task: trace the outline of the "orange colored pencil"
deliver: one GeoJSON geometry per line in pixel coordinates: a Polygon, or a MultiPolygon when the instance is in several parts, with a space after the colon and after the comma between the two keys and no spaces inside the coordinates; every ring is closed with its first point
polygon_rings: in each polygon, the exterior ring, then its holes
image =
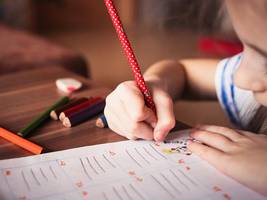
{"type": "Polygon", "coordinates": [[[19,146],[35,154],[40,154],[42,151],[44,149],[40,146],[31,142],[31,141],[25,139],[21,137],[16,134],[9,131],[1,127],[0,128],[0,137],[4,138],[4,139],[9,141],[10,142],[19,146]]]}

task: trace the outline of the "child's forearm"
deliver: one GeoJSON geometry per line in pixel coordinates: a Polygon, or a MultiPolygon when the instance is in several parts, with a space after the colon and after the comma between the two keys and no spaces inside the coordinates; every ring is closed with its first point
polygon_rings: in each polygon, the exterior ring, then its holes
{"type": "Polygon", "coordinates": [[[185,85],[185,73],[184,68],[179,62],[171,60],[163,60],[165,61],[161,61],[154,64],[145,72],[144,77],[147,82],[152,82],[157,84],[158,85],[169,94],[172,98],[174,100],[182,96],[185,85]]]}
{"type": "Polygon", "coordinates": [[[217,66],[219,60],[213,59],[185,59],[180,61],[180,62],[184,67],[185,71],[186,89],[185,89],[187,97],[191,97],[199,99],[215,99],[216,97],[215,78],[215,74],[217,66]]]}
{"type": "Polygon", "coordinates": [[[216,97],[215,84],[215,72],[218,60],[210,59],[190,59],[186,60],[179,61],[167,60],[158,62],[153,65],[146,71],[144,76],[146,81],[159,83],[162,88],[175,100],[183,97],[187,97],[199,99],[212,99],[216,97]]]}

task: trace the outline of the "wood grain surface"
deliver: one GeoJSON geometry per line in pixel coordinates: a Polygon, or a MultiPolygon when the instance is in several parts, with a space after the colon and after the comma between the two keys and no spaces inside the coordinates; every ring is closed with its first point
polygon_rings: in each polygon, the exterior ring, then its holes
{"type": "MultiPolygon", "coordinates": [[[[51,105],[64,94],[57,90],[55,83],[55,79],[62,77],[72,77],[78,79],[83,82],[83,88],[72,96],[80,97],[87,96],[99,96],[104,97],[109,93],[109,89],[101,87],[89,80],[87,80],[63,69],[55,68],[51,69],[47,68],[47,69],[28,71],[0,77],[0,107],[1,111],[0,116],[0,126],[12,131],[17,132],[34,117],[51,105]]],[[[95,127],[94,120],[93,119],[72,128],[64,128],[60,122],[49,120],[42,126],[35,131],[28,139],[44,147],[48,151],[54,151],[61,150],[88,145],[97,144],[121,140],[124,139],[108,129],[100,129],[95,127]]],[[[30,153],[0,138],[0,159],[12,158],[31,155],[30,153]]]]}
{"type": "MultiPolygon", "coordinates": [[[[63,95],[55,86],[55,79],[62,77],[73,77],[83,82],[83,88],[72,96],[79,97],[99,96],[104,97],[111,91],[109,89],[100,86],[90,80],[85,79],[62,69],[54,68],[55,69],[48,68],[46,69],[38,70],[16,73],[16,74],[1,76],[0,79],[0,126],[16,133],[35,116],[46,109],[63,95]]],[[[50,152],[89,145],[99,144],[124,140],[124,138],[116,134],[109,129],[100,129],[95,126],[95,118],[86,122],[71,128],[66,128],[58,121],[49,120],[34,132],[28,139],[44,147],[46,152],[50,152]]],[[[0,159],[3,159],[27,156],[32,154],[0,138],[0,159]]],[[[182,125],[178,124],[178,129],[185,127],[182,125]]]]}

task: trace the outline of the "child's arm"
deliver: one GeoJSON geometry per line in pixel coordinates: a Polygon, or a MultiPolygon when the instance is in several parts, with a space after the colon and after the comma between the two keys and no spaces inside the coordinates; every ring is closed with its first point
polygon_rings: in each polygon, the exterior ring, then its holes
{"type": "Polygon", "coordinates": [[[173,100],[179,99],[185,96],[196,98],[214,98],[216,97],[214,78],[216,65],[218,61],[198,59],[196,60],[184,60],[180,62],[168,60],[159,62],[153,65],[145,72],[144,77],[152,93],[157,112],[157,117],[145,104],[143,95],[138,88],[135,81],[127,81],[120,84],[117,87],[106,99],[105,115],[107,119],[110,128],[119,134],[131,139],[141,138],[146,139],[154,139],[158,141],[163,140],[168,133],[175,125],[175,118],[173,110],[173,100]]]}
{"type": "Polygon", "coordinates": [[[144,76],[146,81],[160,80],[161,84],[165,86],[164,88],[170,95],[174,100],[179,99],[182,97],[190,97],[198,99],[215,98],[216,94],[214,81],[216,66],[219,61],[215,59],[186,59],[179,61],[161,61],[153,65],[145,72],[144,76]]]}

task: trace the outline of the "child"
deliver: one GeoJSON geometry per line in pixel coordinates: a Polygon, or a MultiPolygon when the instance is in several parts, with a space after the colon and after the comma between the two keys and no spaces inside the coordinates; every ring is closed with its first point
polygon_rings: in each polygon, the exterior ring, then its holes
{"type": "Polygon", "coordinates": [[[193,97],[199,99],[216,98],[216,95],[233,124],[243,131],[223,127],[203,125],[192,129],[191,136],[202,143],[191,142],[188,146],[191,151],[198,155],[223,172],[245,185],[267,196],[267,171],[263,169],[267,164],[267,135],[267,119],[267,36],[267,0],[245,0],[241,2],[236,0],[226,0],[227,7],[237,33],[244,46],[244,51],[240,54],[228,59],[220,61],[200,59],[196,60],[184,60],[179,62],[167,60],[156,63],[145,72],[144,76],[153,96],[157,111],[157,116],[145,105],[143,96],[136,85],[134,81],[127,81],[122,83],[107,97],[106,102],[105,114],[110,128],[119,134],[131,139],[140,138],[150,140],[162,141],[175,124],[175,119],[173,111],[173,101],[185,97],[193,97]]]}

